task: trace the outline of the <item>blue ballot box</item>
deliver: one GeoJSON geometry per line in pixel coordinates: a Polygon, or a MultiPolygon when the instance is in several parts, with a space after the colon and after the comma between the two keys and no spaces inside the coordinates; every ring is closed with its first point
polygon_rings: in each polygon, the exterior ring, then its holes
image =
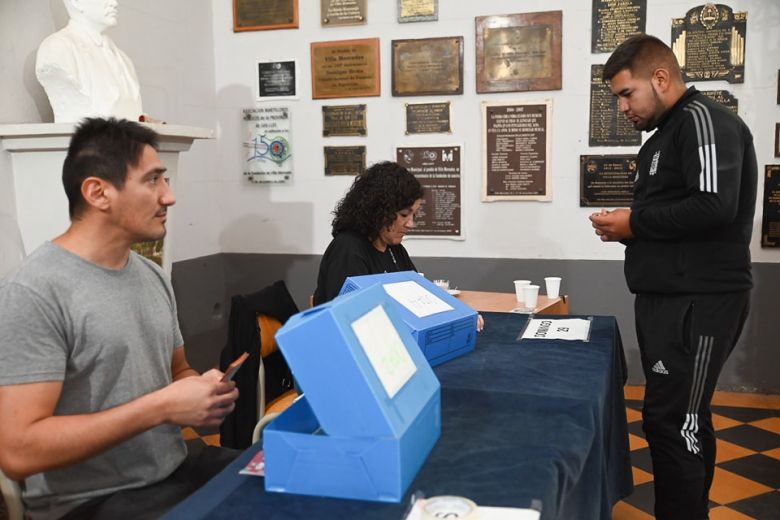
{"type": "Polygon", "coordinates": [[[472,308],[414,271],[398,272],[348,277],[343,284],[340,295],[378,283],[383,285],[398,306],[401,316],[432,367],[473,351],[476,343],[477,312],[472,308]]]}
{"type": "Polygon", "coordinates": [[[304,395],[265,428],[263,435],[265,458],[265,486],[268,491],[390,502],[399,502],[439,438],[441,427],[440,385],[428,363],[400,317],[397,308],[379,284],[294,315],[277,333],[276,339],[304,395]]]}

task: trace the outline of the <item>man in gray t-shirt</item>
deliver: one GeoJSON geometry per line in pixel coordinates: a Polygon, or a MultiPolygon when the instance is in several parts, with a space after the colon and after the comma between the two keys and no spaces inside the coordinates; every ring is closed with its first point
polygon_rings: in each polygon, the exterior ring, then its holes
{"type": "Polygon", "coordinates": [[[237,393],[233,382],[222,382],[218,369],[199,375],[187,365],[172,287],[161,268],[129,250],[132,243],[163,238],[168,207],[176,200],[164,177],[165,169],[156,152],[156,133],[144,127],[127,121],[88,119],[75,131],[63,169],[63,182],[70,206],[71,224],[67,232],[40,247],[0,283],[0,468],[13,479],[24,480],[24,502],[32,518],[58,518],[67,513],[85,517],[109,510],[82,509],[120,493],[164,482],[183,462],[188,453],[181,435],[180,426],[217,426],[233,408],[237,393]]]}

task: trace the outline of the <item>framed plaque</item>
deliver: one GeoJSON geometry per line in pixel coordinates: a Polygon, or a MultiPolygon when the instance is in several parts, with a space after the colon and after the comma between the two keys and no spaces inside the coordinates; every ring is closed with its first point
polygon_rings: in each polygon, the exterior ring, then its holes
{"type": "Polygon", "coordinates": [[[356,97],[379,96],[381,87],[380,78],[380,63],[379,38],[321,42],[311,42],[312,98],[317,99],[356,97]]]}
{"type": "Polygon", "coordinates": [[[297,98],[297,72],[296,61],[257,62],[257,87],[256,92],[258,101],[297,98]]]}
{"type": "Polygon", "coordinates": [[[557,11],[504,15],[497,15],[476,17],[476,88],[479,93],[561,89],[561,71],[562,11],[557,11]]]}
{"type": "Polygon", "coordinates": [[[299,24],[298,17],[298,0],[233,0],[233,32],[279,29],[297,28],[299,24]]]}
{"type": "Polygon", "coordinates": [[[592,0],[592,20],[591,53],[605,53],[614,51],[617,46],[630,36],[645,33],[647,9],[647,0],[592,0]]]}
{"type": "Polygon", "coordinates": [[[324,172],[326,176],[349,175],[356,175],[364,173],[366,168],[366,146],[324,146],[324,172]]]}
{"type": "Polygon", "coordinates": [[[361,25],[367,23],[367,0],[320,0],[321,10],[321,23],[322,27],[329,27],[349,25],[361,25]]]}
{"type": "Polygon", "coordinates": [[[723,90],[712,90],[708,91],[701,91],[702,94],[730,109],[734,114],[738,114],[738,99],[733,96],[729,91],[723,90]]]}
{"type": "Polygon", "coordinates": [[[356,105],[322,106],[323,130],[323,137],[342,136],[367,136],[366,119],[366,113],[367,105],[363,104],[356,105]]]}
{"type": "Polygon", "coordinates": [[[763,209],[762,223],[761,246],[765,248],[780,248],[780,165],[765,165],[763,209]]]}
{"type": "Polygon", "coordinates": [[[780,157],[780,123],[776,123],[775,134],[775,147],[774,156],[776,157],[780,157]]]}
{"type": "Polygon", "coordinates": [[[436,102],[434,103],[409,103],[405,104],[405,134],[442,133],[452,133],[451,120],[451,102],[436,102]]]}
{"type": "Polygon", "coordinates": [[[633,200],[633,191],[637,170],[636,155],[582,155],[580,159],[580,207],[629,207],[633,200]]]}
{"type": "Polygon", "coordinates": [[[451,37],[397,40],[392,40],[392,96],[433,95],[463,94],[463,37],[451,37]]]}
{"type": "Polygon", "coordinates": [[[482,143],[483,201],[518,200],[528,200],[547,201],[552,200],[551,189],[551,119],[552,101],[548,99],[534,102],[482,102],[482,143]]]}
{"type": "Polygon", "coordinates": [[[685,81],[725,80],[731,83],[744,83],[746,22],[747,12],[734,13],[730,7],[720,4],[707,3],[690,9],[683,18],[672,19],[672,48],[680,64],[685,81]]]}
{"type": "Polygon", "coordinates": [[[637,146],[641,144],[641,132],[636,130],[629,119],[619,111],[619,99],[613,95],[609,87],[602,79],[603,65],[593,64],[591,68],[590,97],[589,142],[590,147],[603,146],[637,146]]]}
{"type": "Polygon", "coordinates": [[[398,23],[433,21],[438,20],[438,0],[398,0],[398,23]]]}
{"type": "Polygon", "coordinates": [[[407,232],[411,236],[418,236],[463,239],[462,226],[462,208],[461,155],[462,147],[458,145],[441,146],[396,147],[396,161],[414,175],[420,182],[423,188],[423,202],[415,218],[415,227],[407,232]]]}
{"type": "Polygon", "coordinates": [[[290,124],[291,120],[289,107],[263,107],[243,109],[242,113],[243,125],[243,147],[244,151],[243,164],[243,175],[249,182],[262,184],[271,183],[288,183],[292,178],[293,173],[292,164],[292,153],[290,124]]]}

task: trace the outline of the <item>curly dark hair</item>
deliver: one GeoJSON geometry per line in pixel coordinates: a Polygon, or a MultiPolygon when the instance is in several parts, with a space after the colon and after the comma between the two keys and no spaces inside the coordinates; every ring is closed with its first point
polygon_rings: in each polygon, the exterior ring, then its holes
{"type": "Polygon", "coordinates": [[[363,173],[357,176],[349,190],[336,206],[332,223],[332,233],[335,237],[339,232],[348,230],[357,232],[371,240],[375,239],[382,229],[392,224],[398,211],[412,206],[416,200],[422,198],[423,192],[420,182],[405,168],[394,162],[385,161],[374,164],[363,173]]]}

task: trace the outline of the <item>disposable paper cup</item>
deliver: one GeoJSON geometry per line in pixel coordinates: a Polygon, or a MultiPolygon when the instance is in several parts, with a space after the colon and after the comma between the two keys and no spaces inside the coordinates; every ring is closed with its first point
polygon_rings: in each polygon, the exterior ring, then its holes
{"type": "Polygon", "coordinates": [[[538,285],[525,285],[523,288],[523,295],[525,307],[532,310],[536,308],[538,299],[539,287],[538,285]]]}
{"type": "Polygon", "coordinates": [[[545,277],[546,293],[549,298],[555,298],[559,297],[561,278],[559,277],[545,277]]]}
{"type": "Polygon", "coordinates": [[[531,280],[514,280],[515,291],[516,295],[517,302],[524,302],[523,291],[523,287],[531,284],[531,280]]]}

